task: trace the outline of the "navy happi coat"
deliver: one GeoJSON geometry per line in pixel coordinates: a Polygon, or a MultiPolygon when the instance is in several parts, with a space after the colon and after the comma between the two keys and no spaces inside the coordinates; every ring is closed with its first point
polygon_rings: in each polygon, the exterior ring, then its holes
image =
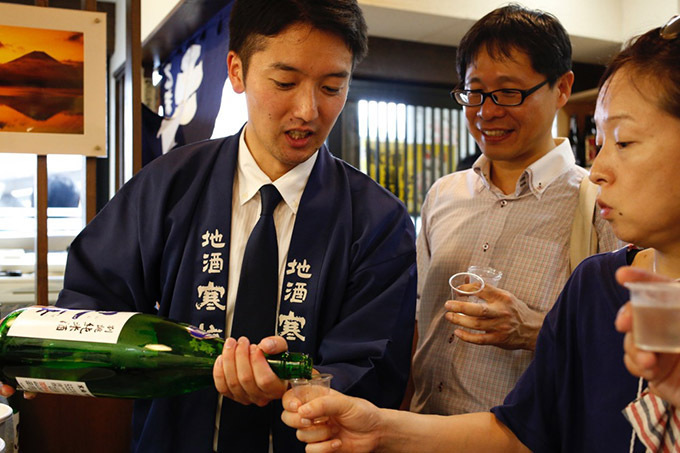
{"type": "MultiPolygon", "coordinates": [[[[363,397],[383,407],[398,407],[408,378],[414,320],[416,271],[413,224],[401,202],[362,173],[331,155],[326,146],[322,147],[303,194],[295,222],[288,257],[279,313],[287,316],[289,323],[305,319],[304,327],[298,321],[296,333],[286,333],[280,318],[279,333],[287,338],[290,350],[311,353],[317,370],[334,374],[333,388],[348,394],[363,397]],[[295,287],[303,282],[306,291],[304,303],[292,303],[290,290],[286,299],[286,289],[295,287]]],[[[153,161],[129,181],[70,245],[64,283],[57,306],[152,313],[218,332],[224,332],[227,266],[241,263],[228,263],[232,191],[239,139],[237,135],[223,139],[200,142],[179,148],[153,161]],[[204,255],[221,252],[225,269],[219,273],[207,273],[204,255]]],[[[218,394],[213,387],[183,396],[136,402],[133,423],[133,450],[138,451],[212,451],[218,394]]],[[[294,431],[282,425],[277,412],[273,422],[275,448],[279,452],[303,451],[303,445],[295,440],[294,431]]],[[[244,439],[246,447],[235,447],[225,451],[257,451],[253,439],[244,439]]]]}

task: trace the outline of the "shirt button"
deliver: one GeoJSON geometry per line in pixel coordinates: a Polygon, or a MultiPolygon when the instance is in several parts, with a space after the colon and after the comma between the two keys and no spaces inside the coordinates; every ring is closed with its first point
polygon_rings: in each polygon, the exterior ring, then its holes
{"type": "Polygon", "coordinates": [[[454,340],[455,336],[456,335],[452,333],[449,338],[448,341],[450,343],[452,343],[454,340]]]}
{"type": "Polygon", "coordinates": [[[437,387],[439,392],[442,392],[443,390],[443,382],[440,382],[437,387]]]}
{"type": "Polygon", "coordinates": [[[500,202],[500,206],[503,207],[504,207],[508,204],[507,200],[501,200],[500,202]]]}
{"type": "Polygon", "coordinates": [[[488,243],[484,243],[483,247],[482,247],[484,252],[485,252],[489,249],[489,245],[488,243]]]}

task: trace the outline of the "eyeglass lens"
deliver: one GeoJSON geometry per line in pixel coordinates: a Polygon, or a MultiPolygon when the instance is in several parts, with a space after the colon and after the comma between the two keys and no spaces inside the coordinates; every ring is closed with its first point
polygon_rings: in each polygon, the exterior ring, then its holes
{"type": "Polygon", "coordinates": [[[495,103],[499,105],[504,105],[511,106],[520,104],[522,100],[522,94],[520,91],[512,90],[501,90],[488,93],[474,92],[461,92],[460,97],[463,102],[467,104],[477,105],[481,105],[485,96],[490,96],[495,103]]]}

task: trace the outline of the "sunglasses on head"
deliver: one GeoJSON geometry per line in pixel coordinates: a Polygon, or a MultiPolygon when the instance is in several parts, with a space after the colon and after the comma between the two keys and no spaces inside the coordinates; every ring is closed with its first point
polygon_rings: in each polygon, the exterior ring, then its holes
{"type": "Polygon", "coordinates": [[[670,19],[660,31],[660,35],[663,39],[672,40],[676,38],[680,35],[680,15],[676,15],[670,19]]]}

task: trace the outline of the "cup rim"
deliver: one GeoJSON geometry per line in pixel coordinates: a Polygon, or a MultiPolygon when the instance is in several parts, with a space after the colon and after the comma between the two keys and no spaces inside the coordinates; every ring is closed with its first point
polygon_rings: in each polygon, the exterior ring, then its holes
{"type": "Polygon", "coordinates": [[[333,375],[329,373],[317,373],[312,375],[312,377],[308,379],[306,378],[297,378],[289,379],[290,384],[305,385],[310,384],[314,381],[331,380],[333,377],[333,375]]]}
{"type": "Polygon", "coordinates": [[[458,272],[450,277],[448,281],[450,288],[462,295],[473,295],[478,293],[483,290],[485,286],[485,282],[483,278],[476,274],[469,272],[458,272]],[[476,280],[480,283],[480,287],[474,291],[465,291],[454,288],[452,284],[452,280],[457,277],[462,275],[468,276],[476,280]]]}
{"type": "Polygon", "coordinates": [[[651,307],[680,309],[680,283],[676,282],[628,282],[623,284],[630,292],[630,302],[633,307],[651,307]]]}
{"type": "Polygon", "coordinates": [[[628,282],[624,283],[625,287],[631,290],[648,290],[650,289],[664,291],[676,291],[680,290],[680,282],[676,281],[664,282],[650,282],[628,282]]]}
{"type": "Polygon", "coordinates": [[[474,269],[473,268],[480,271],[488,272],[494,274],[493,279],[498,279],[502,278],[503,274],[503,272],[497,269],[490,266],[489,266],[470,265],[468,268],[468,272],[472,273],[476,273],[470,269],[474,269]]]}
{"type": "Polygon", "coordinates": [[[0,423],[4,422],[11,417],[13,413],[13,409],[9,405],[4,403],[0,403],[0,423]]]}

